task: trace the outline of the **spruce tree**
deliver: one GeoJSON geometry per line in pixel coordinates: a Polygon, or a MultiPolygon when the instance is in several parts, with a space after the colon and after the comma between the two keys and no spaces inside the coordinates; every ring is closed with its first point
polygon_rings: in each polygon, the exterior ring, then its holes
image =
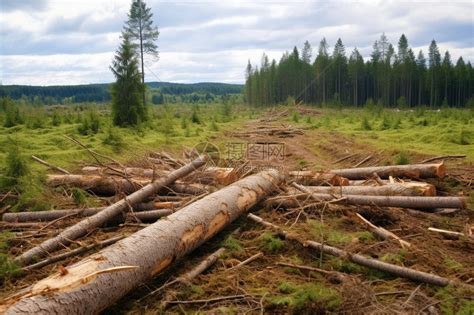
{"type": "Polygon", "coordinates": [[[112,84],[111,88],[112,100],[112,113],[114,125],[121,126],[136,126],[142,121],[146,120],[147,116],[146,109],[141,96],[145,89],[144,85],[141,80],[141,74],[138,68],[138,60],[134,52],[132,44],[127,33],[122,33],[122,42],[115,55],[115,58],[110,68],[116,78],[116,82],[112,84]]]}
{"type": "MultiPolygon", "coordinates": [[[[158,58],[158,48],[155,43],[158,38],[159,34],[158,28],[153,24],[151,9],[146,6],[146,3],[141,0],[133,0],[125,27],[123,32],[127,33],[133,46],[139,53],[141,64],[141,79],[143,84],[145,84],[144,59],[145,54],[151,55],[153,57],[158,58]]],[[[143,105],[146,105],[145,89],[142,91],[143,105]]]]}

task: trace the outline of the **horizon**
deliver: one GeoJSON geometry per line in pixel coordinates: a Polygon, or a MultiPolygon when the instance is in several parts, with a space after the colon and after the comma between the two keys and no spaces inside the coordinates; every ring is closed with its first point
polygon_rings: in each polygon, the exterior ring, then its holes
{"type": "MultiPolygon", "coordinates": [[[[147,82],[199,83],[206,82],[244,84],[244,74],[248,59],[254,66],[259,65],[262,54],[266,53],[270,59],[279,60],[283,53],[297,46],[300,51],[306,39],[312,44],[314,60],[320,40],[325,37],[329,43],[331,53],[337,38],[341,38],[346,48],[347,57],[356,46],[366,61],[370,57],[373,42],[384,32],[394,47],[403,33],[407,36],[409,44],[416,54],[421,48],[427,57],[427,47],[434,37],[442,55],[448,49],[454,62],[461,56],[467,61],[474,61],[474,4],[469,1],[457,1],[446,3],[439,1],[395,1],[381,2],[359,1],[355,2],[303,0],[288,2],[274,0],[255,3],[247,0],[224,2],[212,0],[190,1],[169,1],[147,0],[146,4],[154,14],[153,19],[160,32],[157,43],[160,51],[160,60],[156,62],[147,61],[145,72],[147,82]]],[[[28,85],[39,86],[100,84],[112,82],[113,77],[109,67],[119,43],[119,36],[131,4],[130,0],[111,1],[75,0],[57,2],[53,0],[28,0],[22,1],[2,0],[0,22],[4,26],[0,36],[0,79],[3,85],[28,85]]]]}

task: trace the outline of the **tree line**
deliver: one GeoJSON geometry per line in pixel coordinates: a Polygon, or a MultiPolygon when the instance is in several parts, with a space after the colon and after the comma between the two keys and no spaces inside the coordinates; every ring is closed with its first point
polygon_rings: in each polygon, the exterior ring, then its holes
{"type": "Polygon", "coordinates": [[[461,56],[454,63],[448,50],[442,56],[434,38],[429,46],[427,56],[421,49],[417,54],[409,47],[407,37],[402,33],[396,48],[391,44],[385,34],[375,41],[369,60],[365,60],[356,47],[347,58],[344,44],[339,37],[331,53],[325,37],[320,41],[316,56],[313,60],[313,49],[307,40],[300,53],[296,46],[292,52],[285,52],[279,61],[274,60],[270,61],[265,52],[262,57],[260,67],[252,65],[249,60],[246,69],[245,98],[248,103],[255,106],[262,106],[284,102],[290,98],[292,102],[303,102],[311,104],[362,105],[370,100],[385,106],[406,106],[429,105],[430,107],[453,106],[461,107],[474,102],[474,71],[470,61],[465,61],[461,56]]]}

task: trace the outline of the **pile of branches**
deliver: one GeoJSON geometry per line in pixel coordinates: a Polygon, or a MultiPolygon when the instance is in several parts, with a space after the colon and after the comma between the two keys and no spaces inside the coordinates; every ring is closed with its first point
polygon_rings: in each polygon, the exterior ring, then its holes
{"type": "MultiPolygon", "coordinates": [[[[207,157],[201,157],[189,162],[173,158],[166,153],[148,157],[155,167],[147,168],[116,166],[88,166],[83,168],[81,174],[57,174],[48,176],[48,184],[55,187],[64,186],[80,188],[101,196],[115,196],[116,202],[101,208],[45,211],[37,213],[5,213],[1,225],[18,228],[23,224],[57,224],[66,218],[79,217],[80,222],[66,221],[71,224],[58,234],[20,252],[15,260],[27,272],[97,248],[101,250],[67,267],[60,266],[56,272],[4,300],[0,305],[0,312],[13,313],[24,310],[29,312],[96,313],[104,310],[136,287],[162,273],[175,262],[210,239],[230,223],[257,205],[298,212],[297,220],[308,209],[330,203],[348,205],[365,205],[379,208],[394,207],[441,213],[452,212],[465,207],[466,203],[462,197],[450,196],[436,197],[436,187],[421,180],[427,178],[443,178],[445,173],[444,163],[397,166],[341,169],[324,172],[300,171],[283,174],[271,168],[239,179],[239,169],[206,167],[207,157]],[[120,235],[92,244],[80,246],[58,255],[54,253],[77,243],[110,222],[133,220],[140,226],[136,232],[126,237],[120,235]],[[277,191],[278,195],[270,196],[277,191]]],[[[302,239],[283,228],[250,213],[247,218],[272,231],[284,239],[302,244],[306,248],[415,281],[442,286],[453,285],[470,286],[461,281],[392,264],[324,244],[312,239],[302,239]]],[[[161,290],[175,283],[187,284],[215,263],[225,250],[219,249],[186,273],[156,290],[161,290]]],[[[403,247],[410,247],[411,243],[358,215],[360,222],[381,239],[395,239],[403,247]]],[[[450,233],[455,236],[470,237],[471,230],[460,232],[433,229],[438,233],[450,233]]],[[[261,257],[260,252],[231,268],[237,268],[261,257]]],[[[243,295],[220,298],[226,300],[241,299],[243,295]]],[[[39,233],[45,226],[39,226],[39,233]]]]}

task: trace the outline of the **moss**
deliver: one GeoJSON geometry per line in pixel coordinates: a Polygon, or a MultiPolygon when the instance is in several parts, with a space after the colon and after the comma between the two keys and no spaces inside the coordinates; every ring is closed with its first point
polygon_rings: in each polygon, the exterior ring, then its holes
{"type": "Polygon", "coordinates": [[[285,246],[285,242],[279,238],[274,236],[271,232],[266,232],[261,235],[258,239],[264,249],[271,252],[277,252],[282,250],[285,246]]]}
{"type": "Polygon", "coordinates": [[[241,241],[236,240],[232,235],[229,235],[225,240],[221,242],[221,246],[227,249],[227,253],[239,253],[244,251],[243,247],[240,242],[241,241]]]}
{"type": "Polygon", "coordinates": [[[455,270],[459,270],[463,268],[463,265],[455,260],[451,258],[447,257],[445,257],[443,261],[443,263],[447,268],[455,270]]]}
{"type": "Polygon", "coordinates": [[[335,310],[341,303],[341,299],[337,291],[330,288],[325,287],[321,284],[310,284],[298,285],[290,282],[282,281],[278,285],[278,290],[280,294],[275,294],[267,297],[266,300],[270,307],[279,307],[284,306],[288,307],[294,311],[303,310],[318,310],[322,309],[327,310],[335,310]]]}
{"type": "Polygon", "coordinates": [[[311,234],[315,237],[319,239],[323,237],[326,242],[332,245],[338,245],[347,244],[351,242],[354,236],[346,232],[339,231],[336,229],[328,226],[318,221],[314,220],[308,220],[308,223],[311,228],[311,234]]]}

